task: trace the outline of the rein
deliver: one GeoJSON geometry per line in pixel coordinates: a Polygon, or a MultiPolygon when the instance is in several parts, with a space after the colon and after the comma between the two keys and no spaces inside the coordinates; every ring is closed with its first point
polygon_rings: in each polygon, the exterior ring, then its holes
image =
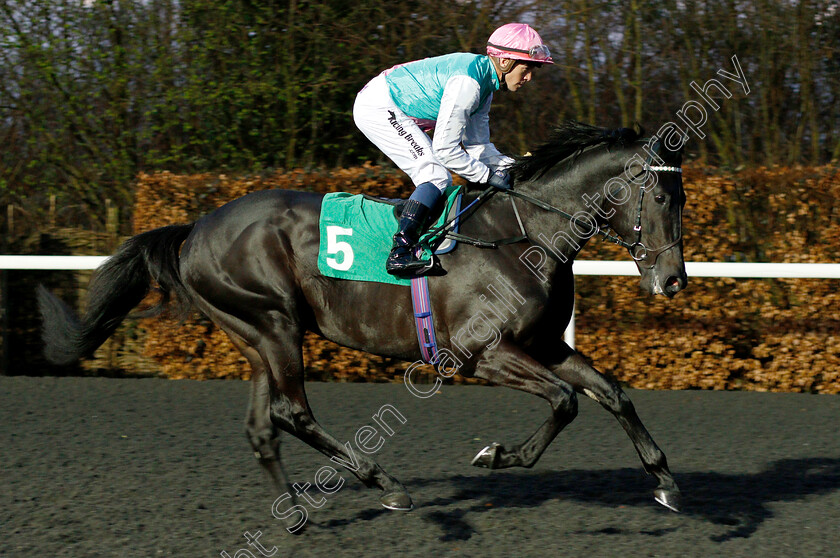
{"type": "MultiPolygon", "coordinates": [[[[544,210],[560,215],[575,224],[583,224],[580,220],[564,211],[557,208],[541,200],[525,194],[511,190],[507,192],[509,196],[518,198],[530,203],[544,210]]],[[[626,249],[631,250],[633,245],[626,242],[619,237],[608,233],[609,226],[604,227],[596,226],[595,230],[591,236],[598,234],[602,235],[604,241],[608,241],[618,245],[626,249]]],[[[525,232],[520,219],[519,220],[520,227],[525,232]]],[[[590,227],[589,223],[585,223],[586,227],[590,227]]]]}
{"type": "MultiPolygon", "coordinates": [[[[467,206],[450,219],[438,227],[427,232],[427,235],[436,239],[429,243],[430,247],[434,249],[445,239],[447,238],[482,248],[489,248],[496,249],[503,245],[511,244],[528,240],[528,238],[518,214],[514,205],[514,211],[523,234],[519,236],[500,239],[492,241],[488,241],[471,237],[458,233],[452,232],[453,225],[462,215],[475,206],[476,210],[500,190],[490,186],[482,192],[467,206]]],[[[464,221],[474,214],[475,210],[471,213],[463,218],[464,221]]]]}
{"type": "MultiPolygon", "coordinates": [[[[542,209],[561,216],[574,224],[591,227],[590,223],[585,223],[566,212],[539,199],[512,189],[501,191],[508,195],[522,235],[488,241],[452,232],[453,224],[463,214],[475,206],[476,210],[500,190],[488,187],[465,208],[443,224],[429,232],[430,236],[436,239],[429,244],[434,248],[447,238],[482,248],[497,249],[502,246],[531,240],[526,232],[513,198],[518,198],[542,209]]],[[[652,256],[652,262],[642,267],[653,268],[659,255],[679,243],[682,238],[681,208],[680,212],[680,231],[674,240],[656,249],[649,249],[642,242],[642,216],[645,188],[641,185],[636,220],[633,230],[637,233],[634,243],[629,243],[616,235],[610,234],[608,225],[600,226],[596,225],[595,230],[590,237],[596,234],[601,235],[603,241],[607,241],[627,249],[632,258],[640,266],[652,256]]],[[[652,166],[652,153],[640,173],[636,174],[635,178],[648,171],[682,173],[682,168],[673,166],[652,166]]],[[[467,220],[475,211],[463,219],[467,220]]]]}

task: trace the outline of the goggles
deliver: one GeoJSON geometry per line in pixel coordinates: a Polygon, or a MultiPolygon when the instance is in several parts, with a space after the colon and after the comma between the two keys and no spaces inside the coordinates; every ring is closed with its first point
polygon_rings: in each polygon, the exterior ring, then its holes
{"type": "Polygon", "coordinates": [[[532,59],[536,61],[542,61],[550,59],[551,57],[550,51],[548,47],[544,45],[537,45],[527,50],[508,47],[487,42],[488,46],[504,51],[521,53],[526,54],[532,59]]]}

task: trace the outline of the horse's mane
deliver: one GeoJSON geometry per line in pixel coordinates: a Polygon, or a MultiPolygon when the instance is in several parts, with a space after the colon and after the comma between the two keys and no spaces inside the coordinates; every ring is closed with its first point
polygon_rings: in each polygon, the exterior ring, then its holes
{"type": "Polygon", "coordinates": [[[553,130],[548,141],[535,149],[530,154],[516,157],[514,164],[507,170],[518,180],[528,180],[536,176],[541,176],[561,161],[574,154],[580,152],[586,148],[602,144],[612,146],[616,144],[628,145],[641,137],[644,132],[638,124],[631,128],[607,129],[569,120],[553,130]]]}

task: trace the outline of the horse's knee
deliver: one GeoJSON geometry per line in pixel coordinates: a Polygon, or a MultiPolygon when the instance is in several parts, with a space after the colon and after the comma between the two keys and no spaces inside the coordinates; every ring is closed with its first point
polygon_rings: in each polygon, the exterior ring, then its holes
{"type": "Polygon", "coordinates": [[[635,408],[632,402],[629,397],[622,391],[620,391],[617,397],[617,401],[616,406],[618,413],[623,416],[627,416],[635,413],[635,408]]]}
{"type": "Polygon", "coordinates": [[[603,394],[600,403],[616,416],[627,416],[632,415],[635,411],[634,405],[628,396],[623,391],[620,387],[615,387],[603,394]]]}
{"type": "Polygon", "coordinates": [[[269,418],[274,426],[282,430],[293,433],[295,430],[295,422],[291,402],[284,397],[275,399],[271,402],[269,410],[269,418]]]}
{"type": "Polygon", "coordinates": [[[565,417],[570,421],[575,418],[578,412],[578,401],[576,393],[571,389],[566,388],[559,385],[557,390],[553,397],[551,402],[555,415],[561,415],[565,417]]]}
{"type": "Polygon", "coordinates": [[[625,415],[634,411],[633,404],[629,398],[618,385],[608,381],[605,385],[592,389],[583,387],[582,392],[587,396],[601,405],[615,415],[625,415]]]}
{"type": "Polygon", "coordinates": [[[309,429],[313,421],[312,417],[307,408],[297,404],[285,397],[281,397],[271,402],[270,409],[270,417],[271,421],[277,428],[292,434],[298,435],[303,432],[309,429]]]}

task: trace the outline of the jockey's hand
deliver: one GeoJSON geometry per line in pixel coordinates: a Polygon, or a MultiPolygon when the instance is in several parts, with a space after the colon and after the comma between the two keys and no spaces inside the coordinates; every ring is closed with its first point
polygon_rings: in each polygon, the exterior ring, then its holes
{"type": "Polygon", "coordinates": [[[487,183],[490,186],[502,191],[506,191],[511,189],[511,182],[509,174],[503,170],[497,170],[490,173],[487,183]]]}

